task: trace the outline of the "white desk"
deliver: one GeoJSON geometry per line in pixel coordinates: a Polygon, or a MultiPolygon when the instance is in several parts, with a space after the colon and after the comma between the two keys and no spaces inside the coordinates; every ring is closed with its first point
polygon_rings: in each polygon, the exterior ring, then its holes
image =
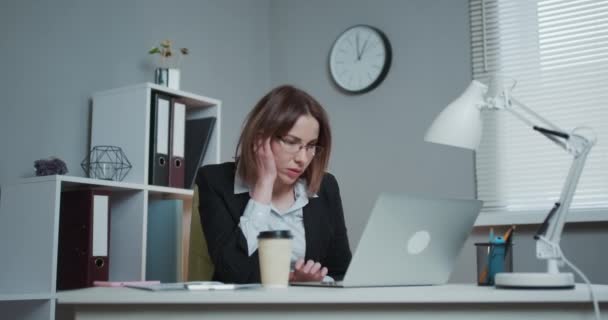
{"type": "MultiPolygon", "coordinates": [[[[295,287],[284,289],[262,289],[227,291],[207,291],[189,292],[185,291],[155,292],[124,288],[91,288],[57,293],[58,320],[67,319],[92,320],[109,319],[139,320],[170,319],[286,319],[349,319],[481,319],[485,320],[518,319],[593,319],[593,308],[586,286],[580,284],[573,290],[508,290],[470,285],[458,285],[410,287],[358,288],[348,289],[295,287]]],[[[604,306],[608,300],[608,285],[594,285],[596,295],[604,306]]],[[[602,319],[608,319],[608,310],[603,310],[602,319]]]]}

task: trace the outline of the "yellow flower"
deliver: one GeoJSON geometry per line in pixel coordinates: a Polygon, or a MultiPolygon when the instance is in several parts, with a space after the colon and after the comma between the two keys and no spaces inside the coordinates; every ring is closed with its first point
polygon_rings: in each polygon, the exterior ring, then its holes
{"type": "Polygon", "coordinates": [[[161,47],[166,48],[170,48],[172,44],[170,39],[169,41],[167,38],[167,40],[163,40],[160,44],[161,47]]]}

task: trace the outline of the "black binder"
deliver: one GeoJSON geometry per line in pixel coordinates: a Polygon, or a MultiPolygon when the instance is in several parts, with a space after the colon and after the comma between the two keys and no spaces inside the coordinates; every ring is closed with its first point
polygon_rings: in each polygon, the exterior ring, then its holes
{"type": "Polygon", "coordinates": [[[205,117],[207,118],[189,119],[186,121],[185,154],[185,188],[193,188],[198,168],[203,164],[204,157],[210,141],[215,124],[216,118],[214,117],[205,117]]]}
{"type": "Polygon", "coordinates": [[[169,159],[170,115],[171,97],[155,92],[152,97],[150,132],[150,145],[149,168],[149,175],[148,180],[149,184],[164,186],[169,186],[169,159]]]}

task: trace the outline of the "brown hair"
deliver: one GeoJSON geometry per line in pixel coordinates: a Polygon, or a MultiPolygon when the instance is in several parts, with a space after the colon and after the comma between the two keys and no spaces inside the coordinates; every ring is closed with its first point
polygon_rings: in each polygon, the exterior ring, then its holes
{"type": "Polygon", "coordinates": [[[331,150],[331,132],[327,115],[320,103],[307,93],[302,90],[289,85],[284,85],[275,88],[265,95],[255,106],[246,118],[236,149],[237,174],[251,186],[257,181],[256,156],[254,152],[254,146],[257,140],[286,135],[301,116],[310,115],[319,122],[319,136],[316,144],[323,147],[323,151],[314,156],[303,175],[307,182],[309,192],[314,193],[318,192],[324,174],[328,164],[331,150]]]}

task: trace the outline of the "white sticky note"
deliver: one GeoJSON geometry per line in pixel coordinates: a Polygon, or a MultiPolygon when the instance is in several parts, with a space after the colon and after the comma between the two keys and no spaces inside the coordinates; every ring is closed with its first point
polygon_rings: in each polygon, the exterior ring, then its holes
{"type": "Polygon", "coordinates": [[[93,233],[92,256],[108,256],[108,236],[109,228],[108,223],[109,201],[109,197],[104,195],[94,195],[93,204],[93,233]]]}

